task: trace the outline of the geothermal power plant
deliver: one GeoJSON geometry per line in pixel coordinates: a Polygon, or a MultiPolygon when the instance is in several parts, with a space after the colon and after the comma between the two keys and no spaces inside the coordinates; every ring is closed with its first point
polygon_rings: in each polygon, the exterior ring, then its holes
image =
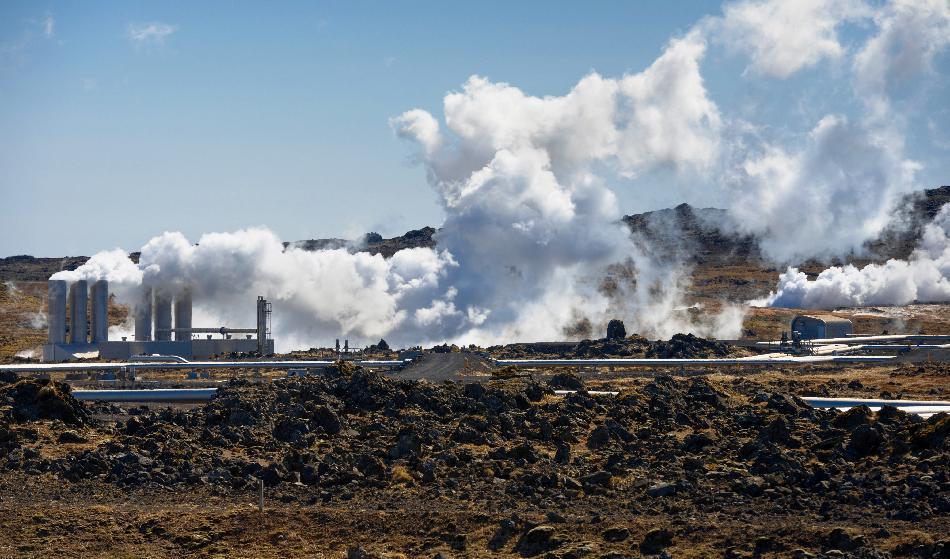
{"type": "Polygon", "coordinates": [[[192,293],[186,288],[170,294],[168,290],[143,287],[137,303],[132,310],[134,321],[134,339],[109,340],[108,313],[109,287],[107,280],[96,280],[91,285],[85,279],[69,283],[64,280],[48,280],[48,337],[43,349],[43,362],[61,362],[96,351],[102,359],[126,360],[134,356],[158,354],[176,356],[188,359],[235,353],[256,353],[261,356],[274,354],[274,341],[270,336],[271,304],[261,296],[256,301],[256,325],[252,328],[232,328],[224,326],[196,327],[192,324],[192,293]]]}

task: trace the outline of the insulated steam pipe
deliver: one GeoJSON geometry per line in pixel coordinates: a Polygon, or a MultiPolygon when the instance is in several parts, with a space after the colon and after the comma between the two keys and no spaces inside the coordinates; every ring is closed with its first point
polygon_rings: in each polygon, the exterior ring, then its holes
{"type": "Polygon", "coordinates": [[[142,362],[166,362],[189,363],[189,361],[182,357],[174,355],[133,355],[129,361],[133,362],[137,361],[142,362]]]}
{"type": "MultiPolygon", "coordinates": [[[[81,363],[41,363],[0,365],[0,372],[31,373],[117,371],[130,370],[185,370],[214,369],[272,369],[276,370],[297,369],[316,369],[327,368],[334,365],[337,361],[193,361],[186,363],[148,362],[127,362],[111,363],[103,362],[81,363]]],[[[407,365],[412,360],[399,360],[385,361],[368,360],[366,361],[353,361],[354,364],[367,368],[394,368],[407,365]]]]}
{"type": "Polygon", "coordinates": [[[950,413],[950,401],[904,400],[897,400],[841,398],[802,397],[804,401],[813,407],[825,409],[833,408],[843,411],[862,405],[868,406],[873,411],[878,411],[885,405],[893,406],[907,413],[918,415],[924,419],[938,413],[950,413]]]}
{"type": "Polygon", "coordinates": [[[808,397],[800,398],[813,407],[827,408],[836,407],[854,407],[862,405],[866,405],[870,407],[880,407],[886,405],[898,407],[905,406],[918,406],[941,407],[950,408],[950,401],[912,400],[894,400],[880,399],[846,398],[808,397]]]}
{"type": "Polygon", "coordinates": [[[90,401],[125,402],[195,402],[211,400],[217,392],[217,388],[203,388],[201,389],[141,389],[119,390],[74,390],[70,393],[79,400],[90,401]]]}
{"type": "MultiPolygon", "coordinates": [[[[802,343],[807,345],[850,344],[882,342],[922,343],[927,342],[933,343],[938,342],[950,342],[950,335],[872,335],[870,336],[852,336],[840,338],[832,338],[810,339],[802,340],[802,343]]],[[[762,346],[777,346],[781,345],[781,341],[763,341],[756,344],[762,346]]]]}
{"type": "Polygon", "coordinates": [[[496,364],[500,366],[512,365],[517,366],[538,368],[555,367],[658,367],[705,366],[768,365],[796,365],[822,363],[836,363],[849,364],[886,362],[895,359],[891,356],[830,356],[774,357],[761,357],[734,359],[503,359],[495,360],[496,364]]]}

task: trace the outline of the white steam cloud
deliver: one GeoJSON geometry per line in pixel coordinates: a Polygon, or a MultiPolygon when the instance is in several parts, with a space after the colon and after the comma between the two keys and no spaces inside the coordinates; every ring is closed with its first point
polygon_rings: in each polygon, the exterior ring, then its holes
{"type": "Polygon", "coordinates": [[[605,166],[619,176],[636,176],[659,166],[694,171],[708,168],[717,157],[721,119],[714,103],[709,99],[698,67],[707,47],[701,34],[695,32],[671,41],[660,57],[645,71],[611,80],[594,73],[583,78],[566,96],[541,98],[527,95],[516,87],[475,76],[460,91],[446,95],[444,104],[446,131],[440,131],[437,118],[417,108],[391,120],[398,135],[417,141],[433,187],[440,193],[447,217],[437,241],[456,257],[459,265],[447,270],[447,283],[453,287],[453,302],[440,307],[439,322],[475,341],[561,338],[581,316],[599,326],[614,314],[628,320],[633,330],[649,335],[665,335],[681,331],[737,336],[742,319],[705,327],[672,312],[682,304],[683,284],[672,277],[678,263],[661,260],[638,250],[619,221],[620,214],[615,195],[592,169],[605,166]],[[629,266],[633,272],[606,291],[600,283],[609,265],[629,266]]]}
{"type": "Polygon", "coordinates": [[[837,28],[845,21],[867,17],[872,12],[863,2],[848,0],[795,0],[797,1],[738,2],[724,6],[722,18],[710,20],[709,25],[714,31],[718,41],[723,42],[732,52],[749,54],[750,62],[748,70],[755,73],[784,79],[803,69],[814,65],[824,59],[836,59],[841,57],[845,50],[837,39],[837,28]]]}
{"type": "Polygon", "coordinates": [[[905,84],[918,75],[932,71],[932,63],[935,56],[950,45],[950,4],[945,0],[893,0],[876,13],[874,17],[878,31],[855,56],[853,64],[856,86],[873,112],[881,118],[887,117],[889,105],[888,97],[899,84],[905,84]]]}
{"type": "Polygon", "coordinates": [[[812,257],[824,258],[860,251],[867,240],[876,238],[892,218],[893,209],[904,195],[915,189],[914,176],[921,166],[902,157],[902,138],[891,129],[873,127],[863,122],[854,123],[841,116],[825,116],[810,133],[802,151],[790,152],[780,147],[765,145],[758,154],[751,154],[732,170],[726,182],[733,191],[731,211],[742,229],[759,235],[763,252],[780,262],[797,262],[812,257]]]}
{"type": "Polygon", "coordinates": [[[945,205],[930,224],[926,226],[919,246],[907,261],[892,259],[883,264],[870,264],[860,269],[853,266],[831,267],[821,272],[815,280],[808,280],[806,275],[794,268],[790,268],[781,276],[777,292],[768,298],[767,303],[772,306],[803,308],[831,309],[840,307],[874,305],[902,305],[914,302],[950,302],[950,205],[945,205]]]}
{"type": "Polygon", "coordinates": [[[285,249],[274,233],[264,229],[204,235],[195,246],[178,233],[166,233],[144,246],[137,266],[120,251],[102,252],[76,271],[57,274],[56,279],[107,278],[122,301],[131,301],[139,284],[174,291],[189,286],[196,306],[195,321],[238,326],[253,321],[253,296],[260,294],[274,302],[274,333],[280,349],[327,343],[338,335],[370,341],[383,337],[396,344],[454,341],[479,344],[516,340],[563,339],[568,331],[578,336],[601,334],[608,319],[620,316],[645,335],[666,335],[680,331],[737,336],[741,320],[730,319],[693,324],[688,315],[678,316],[685,280],[669,281],[670,264],[637,251],[621,221],[615,195],[591,169],[596,163],[612,167],[618,175],[634,175],[659,166],[702,169],[715,160],[720,116],[705,92],[698,66],[706,47],[698,33],[671,41],[664,53],[644,72],[612,80],[591,73],[565,96],[540,98],[527,95],[514,86],[472,76],[461,91],[445,96],[445,134],[432,114],[415,108],[392,120],[396,134],[417,142],[432,185],[440,197],[447,216],[437,236],[438,248],[400,250],[391,259],[339,249],[309,252],[292,247],[285,249]],[[619,263],[635,271],[606,290],[602,284],[609,266],[619,263]]]}
{"type": "MultiPolygon", "coordinates": [[[[950,45],[950,4],[943,0],[893,0],[871,13],[877,30],[853,57],[852,66],[855,94],[863,103],[867,113],[855,124],[839,117],[826,117],[811,133],[809,148],[794,156],[773,148],[758,159],[749,159],[740,174],[742,186],[758,192],[756,197],[739,200],[732,208],[747,229],[766,234],[763,246],[768,254],[783,262],[864,251],[863,242],[875,238],[888,223],[901,196],[916,188],[914,178],[921,165],[904,157],[904,116],[894,109],[890,98],[912,82],[912,78],[931,73],[934,58],[950,45]]],[[[830,267],[812,281],[795,268],[790,268],[779,278],[778,291],[767,299],[768,305],[826,309],[845,306],[876,305],[901,305],[915,301],[950,302],[950,220],[946,206],[925,229],[918,248],[907,261],[892,259],[881,265],[830,267]]],[[[849,13],[862,15],[861,9],[849,13]]]]}

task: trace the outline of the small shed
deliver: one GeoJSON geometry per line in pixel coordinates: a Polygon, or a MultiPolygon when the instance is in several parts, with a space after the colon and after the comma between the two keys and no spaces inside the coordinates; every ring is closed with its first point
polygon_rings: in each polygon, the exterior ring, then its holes
{"type": "Polygon", "coordinates": [[[816,314],[814,315],[799,315],[794,318],[791,323],[791,332],[799,332],[799,338],[805,340],[812,339],[841,338],[853,334],[853,323],[848,319],[828,314],[816,314]]]}

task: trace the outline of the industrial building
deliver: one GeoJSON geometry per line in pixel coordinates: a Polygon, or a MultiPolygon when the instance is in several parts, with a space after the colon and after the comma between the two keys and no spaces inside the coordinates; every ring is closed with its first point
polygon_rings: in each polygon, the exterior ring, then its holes
{"type": "Polygon", "coordinates": [[[791,321],[791,330],[794,338],[803,340],[835,338],[843,338],[854,334],[852,322],[847,319],[828,314],[816,314],[814,315],[798,315],[791,321]]]}
{"type": "Polygon", "coordinates": [[[132,310],[134,321],[134,340],[108,340],[108,283],[104,280],[94,281],[90,289],[87,281],[79,280],[69,284],[62,280],[50,280],[48,286],[48,341],[43,350],[43,362],[61,362],[87,353],[98,352],[100,358],[126,360],[135,355],[159,354],[201,359],[227,353],[255,353],[262,356],[274,354],[274,340],[270,338],[271,305],[262,296],[257,299],[257,325],[253,328],[231,328],[223,326],[197,327],[192,326],[192,296],[189,289],[181,289],[174,293],[164,290],[143,287],[138,301],[132,310]],[[67,328],[67,298],[69,311],[69,319],[67,328]]]}

